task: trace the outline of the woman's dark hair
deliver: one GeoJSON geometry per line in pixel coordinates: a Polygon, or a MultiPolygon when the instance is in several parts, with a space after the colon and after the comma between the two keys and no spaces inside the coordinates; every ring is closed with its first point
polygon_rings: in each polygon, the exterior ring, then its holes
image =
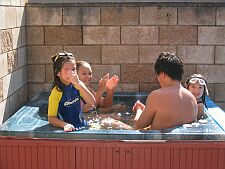
{"type": "Polygon", "coordinates": [[[201,100],[202,102],[205,106],[207,108],[206,100],[205,99],[206,95],[208,95],[208,91],[206,78],[202,75],[200,74],[195,74],[191,75],[188,79],[187,77],[186,84],[186,88],[188,89],[190,84],[190,80],[194,78],[198,78],[204,80],[206,85],[202,85],[204,86],[203,96],[202,94],[201,100]]]}
{"type": "Polygon", "coordinates": [[[75,60],[75,58],[72,53],[69,53],[65,51],[63,52],[61,52],[56,54],[52,56],[51,60],[53,64],[53,71],[54,77],[53,86],[52,88],[56,87],[57,90],[62,91],[63,91],[63,86],[64,86],[59,77],[57,76],[58,72],[60,72],[62,68],[65,63],[71,60],[75,60]]]}
{"type": "Polygon", "coordinates": [[[181,82],[184,69],[183,68],[183,64],[180,58],[176,56],[176,55],[169,52],[162,52],[159,56],[157,60],[156,59],[155,67],[155,71],[158,76],[161,72],[168,74],[166,75],[170,76],[173,80],[179,80],[181,82]]]}

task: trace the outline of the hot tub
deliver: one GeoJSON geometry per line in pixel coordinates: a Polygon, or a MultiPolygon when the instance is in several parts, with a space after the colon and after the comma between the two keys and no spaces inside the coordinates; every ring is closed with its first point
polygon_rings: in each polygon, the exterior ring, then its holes
{"type": "MultiPolygon", "coordinates": [[[[163,130],[150,130],[146,131],[132,130],[90,130],[86,129],[72,132],[65,132],[61,129],[49,125],[46,117],[47,113],[47,103],[48,93],[42,93],[30,102],[19,110],[0,127],[0,169],[33,168],[61,168],[80,168],[138,168],[167,168],[165,169],[174,168],[224,168],[225,164],[224,160],[225,156],[225,113],[209,98],[207,98],[208,109],[206,113],[207,124],[195,124],[190,128],[184,127],[183,125],[176,127],[163,130]]],[[[134,102],[138,99],[142,101],[146,100],[147,93],[116,93],[114,101],[117,103],[124,103],[128,105],[128,110],[134,102]]],[[[126,117],[125,112],[121,112],[122,116],[126,117]]]]}

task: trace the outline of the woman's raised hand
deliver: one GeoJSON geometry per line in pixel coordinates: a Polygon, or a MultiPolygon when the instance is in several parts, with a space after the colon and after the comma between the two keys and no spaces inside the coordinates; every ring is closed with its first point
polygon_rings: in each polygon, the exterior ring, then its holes
{"type": "Polygon", "coordinates": [[[117,75],[114,75],[113,77],[108,80],[107,86],[107,90],[114,90],[115,88],[118,84],[119,79],[117,75]]]}
{"type": "Polygon", "coordinates": [[[98,89],[98,91],[101,91],[99,92],[104,93],[106,89],[108,81],[109,81],[109,73],[108,73],[102,77],[99,82],[98,89]]]}

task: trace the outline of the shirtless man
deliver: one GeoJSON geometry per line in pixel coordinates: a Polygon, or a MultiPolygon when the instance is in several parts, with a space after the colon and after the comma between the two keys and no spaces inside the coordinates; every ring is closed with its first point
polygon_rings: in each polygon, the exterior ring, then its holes
{"type": "Polygon", "coordinates": [[[186,123],[194,122],[197,117],[197,104],[196,100],[190,91],[189,91],[182,86],[180,80],[181,82],[183,71],[183,65],[181,60],[176,56],[168,52],[162,52],[159,56],[155,64],[155,70],[159,84],[160,84],[161,88],[151,92],[148,97],[145,105],[138,101],[133,105],[133,111],[137,113],[134,119],[135,127],[137,129],[142,129],[148,127],[155,130],[169,128],[178,125],[186,123]]]}

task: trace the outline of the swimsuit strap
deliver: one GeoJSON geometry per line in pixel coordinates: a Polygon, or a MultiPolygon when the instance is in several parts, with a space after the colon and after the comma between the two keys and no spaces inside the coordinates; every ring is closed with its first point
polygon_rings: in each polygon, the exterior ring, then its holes
{"type": "Polygon", "coordinates": [[[197,104],[202,103],[204,102],[201,101],[197,101],[197,104]]]}

